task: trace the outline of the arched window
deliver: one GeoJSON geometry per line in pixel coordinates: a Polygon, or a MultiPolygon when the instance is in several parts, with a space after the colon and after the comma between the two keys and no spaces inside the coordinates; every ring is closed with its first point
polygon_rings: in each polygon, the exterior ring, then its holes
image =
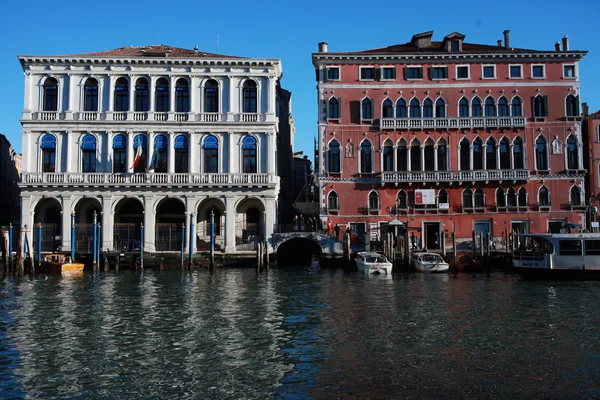
{"type": "Polygon", "coordinates": [[[383,102],[382,109],[382,118],[393,118],[394,116],[393,104],[391,100],[388,98],[383,102]]]}
{"type": "Polygon", "coordinates": [[[548,170],[548,161],[547,146],[547,142],[544,136],[541,135],[537,138],[536,143],[535,153],[536,159],[536,170],[548,170]]]}
{"type": "Polygon", "coordinates": [[[81,142],[82,158],[82,173],[92,173],[96,172],[96,138],[92,135],[88,134],[83,137],[81,142]]]}
{"type": "Polygon", "coordinates": [[[473,192],[468,188],[463,191],[462,197],[463,203],[463,208],[468,209],[474,208],[473,207],[473,192]]]}
{"type": "Polygon", "coordinates": [[[485,116],[488,117],[492,117],[496,116],[496,109],[494,100],[492,97],[488,97],[485,101],[485,116]]]}
{"type": "Polygon", "coordinates": [[[246,136],[243,140],[242,146],[243,152],[243,173],[257,173],[257,142],[255,138],[251,136],[246,136]]]}
{"type": "Polygon", "coordinates": [[[391,142],[389,140],[384,143],[383,150],[383,171],[388,172],[393,171],[394,169],[393,156],[393,152],[394,150],[391,142]]]}
{"type": "Polygon", "coordinates": [[[155,87],[155,112],[169,112],[169,83],[165,78],[161,78],[157,80],[155,87]]]}
{"type": "Polygon", "coordinates": [[[404,190],[400,190],[397,196],[397,205],[398,209],[402,210],[406,210],[408,207],[408,198],[407,194],[404,190]]]}
{"type": "Polygon", "coordinates": [[[334,139],[330,142],[329,147],[329,152],[328,156],[329,158],[328,162],[329,172],[332,173],[340,173],[341,171],[340,145],[338,141],[334,139]]]}
{"type": "Polygon", "coordinates": [[[410,117],[413,118],[420,118],[421,116],[420,103],[418,99],[417,98],[413,98],[410,102],[410,117]]]}
{"type": "Polygon", "coordinates": [[[518,97],[514,97],[512,101],[512,116],[519,117],[523,116],[522,108],[522,104],[521,100],[518,97]]]}
{"type": "Polygon", "coordinates": [[[372,100],[368,98],[364,98],[361,103],[361,119],[364,120],[369,120],[373,119],[372,100]]]}
{"type": "Polygon", "coordinates": [[[570,135],[567,140],[567,153],[568,169],[576,170],[579,169],[578,145],[578,140],[572,135],[570,135]]]}
{"type": "Polygon", "coordinates": [[[550,196],[548,188],[546,186],[542,186],[539,190],[538,195],[538,202],[540,207],[549,207],[550,205],[550,196]]]}
{"type": "Polygon", "coordinates": [[[570,195],[571,205],[576,206],[582,205],[581,198],[581,192],[578,186],[574,185],[571,189],[570,191],[570,195]]]}
{"type": "Polygon", "coordinates": [[[58,107],[58,83],[56,79],[49,77],[44,81],[43,90],[43,111],[57,111],[58,107]]]}
{"type": "Polygon", "coordinates": [[[119,134],[114,137],[112,146],[113,150],[113,173],[125,173],[127,169],[127,138],[124,134],[119,134]]]}
{"type": "Polygon", "coordinates": [[[498,102],[498,116],[502,117],[506,117],[510,115],[509,112],[508,102],[506,98],[505,97],[501,97],[498,102]]]}
{"type": "Polygon", "coordinates": [[[445,114],[446,109],[446,105],[443,99],[440,98],[436,100],[435,109],[435,114],[437,118],[445,118],[446,116],[446,112],[445,114]]]}
{"type": "Polygon", "coordinates": [[[525,165],[524,160],[524,148],[523,141],[520,137],[516,137],[513,142],[513,153],[514,169],[524,169],[525,165]]]}
{"type": "Polygon", "coordinates": [[[328,195],[328,203],[327,201],[328,207],[328,211],[339,211],[339,199],[337,194],[335,191],[331,191],[328,195]]]}
{"type": "Polygon", "coordinates": [[[468,118],[470,114],[469,111],[469,103],[467,99],[463,97],[463,98],[460,99],[459,104],[459,117],[464,118],[468,118]]]}
{"type": "Polygon", "coordinates": [[[407,145],[405,141],[401,140],[397,148],[397,171],[408,171],[408,158],[407,145]]]}
{"type": "MultiPolygon", "coordinates": [[[[204,112],[210,113],[214,113],[219,112],[219,102],[218,98],[219,93],[218,84],[216,80],[211,79],[207,81],[204,87],[204,112]]],[[[254,90],[254,97],[256,97],[256,90],[254,90]]],[[[253,81],[248,81],[245,83],[249,83],[253,81]]],[[[244,90],[244,95],[246,93],[244,90]]],[[[245,101],[244,104],[245,107],[245,101]]]]}
{"type": "Polygon", "coordinates": [[[496,206],[502,208],[502,207],[506,207],[506,199],[504,191],[502,188],[498,188],[496,191],[496,206]]]}
{"type": "Polygon", "coordinates": [[[516,207],[517,205],[517,201],[516,194],[515,190],[512,187],[508,189],[508,190],[506,198],[508,207],[516,207]]]}
{"type": "Polygon", "coordinates": [[[509,140],[505,137],[503,137],[500,141],[500,169],[507,170],[511,169],[510,161],[511,159],[510,148],[510,144],[509,140]]]}
{"type": "Polygon", "coordinates": [[[487,141],[486,144],[486,169],[497,169],[496,156],[496,143],[493,138],[490,137],[487,141]]]}
{"type": "Polygon", "coordinates": [[[368,201],[368,207],[369,211],[379,211],[379,197],[377,193],[373,191],[369,194],[368,201]]]}
{"type": "Polygon", "coordinates": [[[464,171],[468,171],[471,170],[470,163],[471,152],[470,149],[470,145],[469,141],[465,138],[460,143],[460,170],[464,171]]]}
{"type": "Polygon", "coordinates": [[[482,115],[482,109],[481,100],[480,102],[479,98],[474,98],[472,101],[472,116],[475,117],[481,117],[482,115]]]}
{"type": "Polygon", "coordinates": [[[434,171],[435,169],[435,159],[434,144],[430,137],[429,139],[427,139],[424,145],[424,166],[425,171],[434,171]]]}
{"type": "Polygon", "coordinates": [[[372,152],[372,145],[369,140],[365,139],[362,143],[360,147],[360,155],[361,159],[360,162],[361,166],[360,173],[373,173],[372,152]]]}
{"type": "Polygon", "coordinates": [[[433,118],[433,104],[431,99],[427,98],[426,98],[423,103],[423,117],[426,118],[433,118]]]}
{"type": "Polygon", "coordinates": [[[407,109],[406,102],[404,99],[400,98],[396,103],[396,118],[406,118],[407,116],[407,109]]]}
{"type": "Polygon", "coordinates": [[[152,160],[150,167],[150,169],[158,173],[167,173],[168,149],[168,138],[164,135],[157,135],[154,140],[154,148],[152,160]]]}
{"type": "Polygon", "coordinates": [[[117,79],[114,90],[114,111],[119,112],[129,111],[129,85],[127,79],[123,77],[117,79]]]}
{"type": "Polygon", "coordinates": [[[137,155],[134,159],[134,164],[133,168],[135,173],[145,173],[147,169],[147,161],[148,147],[147,138],[145,134],[139,134],[134,137],[133,144],[134,155],[138,153],[137,149],[141,147],[141,153],[139,159],[138,159],[137,155]]]}
{"type": "Polygon", "coordinates": [[[255,81],[251,80],[245,80],[243,87],[243,113],[257,113],[257,85],[255,81]]]}
{"type": "Polygon", "coordinates": [[[410,155],[411,167],[411,171],[420,171],[422,170],[421,163],[421,145],[419,141],[415,139],[411,143],[410,155]]]}
{"type": "Polygon", "coordinates": [[[475,190],[474,197],[474,207],[479,208],[485,208],[485,194],[483,190],[484,189],[478,188],[475,190]]]}
{"type": "Polygon", "coordinates": [[[574,117],[579,116],[579,104],[578,97],[574,96],[571,94],[569,94],[566,99],[566,115],[570,117],[574,117]]]}
{"type": "Polygon", "coordinates": [[[179,135],[174,139],[175,159],[175,173],[189,173],[189,143],[188,138],[184,135],[179,135]]]}
{"type": "Polygon", "coordinates": [[[98,81],[93,78],[89,78],[85,81],[84,88],[84,111],[89,112],[98,112],[98,81]]]}
{"type": "Polygon", "coordinates": [[[340,117],[340,111],[339,102],[337,98],[333,97],[329,99],[328,106],[328,119],[339,119],[340,117]]]}
{"type": "Polygon", "coordinates": [[[545,96],[538,95],[534,97],[533,102],[533,113],[534,117],[546,117],[547,115],[547,107],[546,96],[545,96]]]}
{"type": "Polygon", "coordinates": [[[47,134],[43,136],[41,141],[42,157],[42,172],[55,172],[56,162],[56,139],[53,135],[47,134]]]}
{"type": "Polygon", "coordinates": [[[135,112],[145,112],[149,111],[149,90],[148,83],[147,79],[143,78],[139,78],[136,82],[135,89],[135,112]]]}
{"type": "Polygon", "coordinates": [[[519,190],[518,195],[518,206],[521,207],[527,207],[528,205],[527,192],[525,188],[523,187],[522,186],[519,190]]]}
{"type": "MultiPolygon", "coordinates": [[[[214,135],[210,135],[205,138],[203,143],[204,161],[204,173],[218,173],[218,140],[214,135]]],[[[242,146],[243,148],[243,172],[248,173],[252,173],[256,172],[256,141],[254,137],[248,136],[244,138],[242,146]]]]}
{"type": "Polygon", "coordinates": [[[446,190],[443,188],[439,190],[438,197],[438,204],[448,204],[449,202],[448,194],[446,190]]]}
{"type": "Polygon", "coordinates": [[[189,85],[187,79],[181,78],[176,82],[176,112],[189,112],[189,85]]]}
{"type": "Polygon", "coordinates": [[[447,144],[446,140],[442,138],[438,142],[437,154],[438,164],[438,171],[447,171],[448,169],[448,163],[447,144]]]}
{"type": "Polygon", "coordinates": [[[483,144],[481,139],[480,138],[476,138],[473,143],[473,169],[475,170],[479,170],[483,169],[483,150],[482,148],[483,144]]]}

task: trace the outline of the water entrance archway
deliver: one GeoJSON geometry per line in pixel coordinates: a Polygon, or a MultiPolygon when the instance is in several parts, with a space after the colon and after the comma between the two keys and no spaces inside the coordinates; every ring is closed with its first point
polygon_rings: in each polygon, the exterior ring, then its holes
{"type": "Polygon", "coordinates": [[[322,254],[321,246],[316,242],[310,238],[300,237],[294,237],[286,240],[277,246],[277,260],[278,264],[291,265],[302,265],[309,264],[315,258],[320,258],[322,254]]]}
{"type": "Polygon", "coordinates": [[[157,206],[156,212],[155,233],[155,245],[156,251],[181,251],[183,237],[182,228],[185,224],[186,213],[185,206],[181,200],[176,198],[164,198],[157,206]]]}
{"type": "Polygon", "coordinates": [[[142,202],[136,198],[126,198],[119,201],[115,207],[114,218],[114,249],[120,251],[132,251],[140,248],[141,232],[141,227],[144,217],[144,208],[142,202]]]}
{"type": "MultiPolygon", "coordinates": [[[[42,225],[42,237],[41,246],[42,252],[53,252],[60,251],[62,244],[62,207],[59,201],[54,198],[46,198],[39,201],[34,210],[34,224],[37,226],[40,222],[42,225]]],[[[34,234],[34,248],[37,249],[38,234],[34,234]]]]}
{"type": "Polygon", "coordinates": [[[93,241],[93,225],[94,213],[96,213],[97,224],[102,224],[102,208],[100,203],[97,199],[91,198],[83,198],[75,205],[75,220],[76,224],[75,229],[75,248],[77,253],[92,253],[93,241]]]}

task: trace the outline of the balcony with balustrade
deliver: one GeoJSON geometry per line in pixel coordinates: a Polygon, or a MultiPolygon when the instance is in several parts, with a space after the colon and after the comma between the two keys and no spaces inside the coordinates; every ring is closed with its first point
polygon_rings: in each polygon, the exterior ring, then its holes
{"type": "Polygon", "coordinates": [[[380,128],[392,130],[401,129],[474,129],[479,128],[483,129],[490,128],[525,128],[526,124],[526,117],[472,117],[470,118],[384,118],[380,119],[380,128]]]}
{"type": "Polygon", "coordinates": [[[199,123],[276,123],[276,118],[274,114],[266,113],[223,113],[203,112],[199,113],[189,112],[151,112],[125,111],[121,112],[111,111],[102,112],[88,111],[74,112],[45,111],[41,112],[24,112],[22,118],[25,121],[74,121],[92,123],[131,122],[166,123],[170,122],[194,124],[199,123]]]}
{"type": "Polygon", "coordinates": [[[191,188],[214,187],[275,187],[279,179],[278,175],[266,173],[59,173],[30,173],[24,172],[22,176],[20,186],[25,187],[42,187],[46,186],[59,187],[154,187],[187,187],[191,188]]]}
{"type": "Polygon", "coordinates": [[[407,171],[385,172],[381,172],[381,183],[418,183],[455,182],[459,183],[464,182],[499,181],[527,181],[530,177],[530,170],[485,170],[463,171],[407,171]]]}

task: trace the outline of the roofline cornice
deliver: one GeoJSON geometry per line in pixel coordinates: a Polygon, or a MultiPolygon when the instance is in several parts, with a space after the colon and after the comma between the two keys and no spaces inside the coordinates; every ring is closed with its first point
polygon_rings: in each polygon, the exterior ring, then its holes
{"type": "Polygon", "coordinates": [[[399,54],[383,53],[375,54],[339,53],[312,53],[313,64],[322,61],[351,62],[371,62],[380,60],[385,61],[395,60],[406,62],[420,62],[430,60],[444,60],[453,61],[478,60],[485,61],[502,59],[501,60],[527,59],[538,60],[542,59],[561,60],[580,60],[589,52],[585,51],[553,52],[513,52],[483,53],[438,53],[434,54],[416,53],[403,53],[399,54]]]}

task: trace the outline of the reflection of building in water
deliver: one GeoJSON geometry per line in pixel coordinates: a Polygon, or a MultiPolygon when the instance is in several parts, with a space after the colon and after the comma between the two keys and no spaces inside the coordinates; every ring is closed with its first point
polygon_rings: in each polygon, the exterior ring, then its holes
{"type": "Polygon", "coordinates": [[[16,153],[8,140],[4,135],[0,134],[0,191],[2,194],[0,197],[0,225],[5,226],[11,224],[18,224],[21,218],[20,205],[20,193],[18,183],[20,178],[21,160],[21,155],[16,153]]]}
{"type": "Polygon", "coordinates": [[[159,45],[135,47],[130,46],[103,52],[49,57],[19,56],[25,74],[25,97],[22,118],[24,151],[22,188],[23,196],[23,224],[42,223],[44,228],[43,247],[61,247],[66,251],[72,247],[70,231],[72,212],[77,225],[76,245],[80,251],[89,251],[94,211],[102,227],[102,249],[131,250],[140,247],[142,222],[146,251],[180,251],[182,242],[189,247],[189,235],[191,220],[196,224],[192,245],[196,249],[205,248],[210,240],[210,215],[214,215],[217,247],[230,252],[254,249],[257,242],[270,236],[276,223],[276,209],[280,178],[276,175],[277,89],[282,73],[280,60],[241,58],[159,45]]]}

